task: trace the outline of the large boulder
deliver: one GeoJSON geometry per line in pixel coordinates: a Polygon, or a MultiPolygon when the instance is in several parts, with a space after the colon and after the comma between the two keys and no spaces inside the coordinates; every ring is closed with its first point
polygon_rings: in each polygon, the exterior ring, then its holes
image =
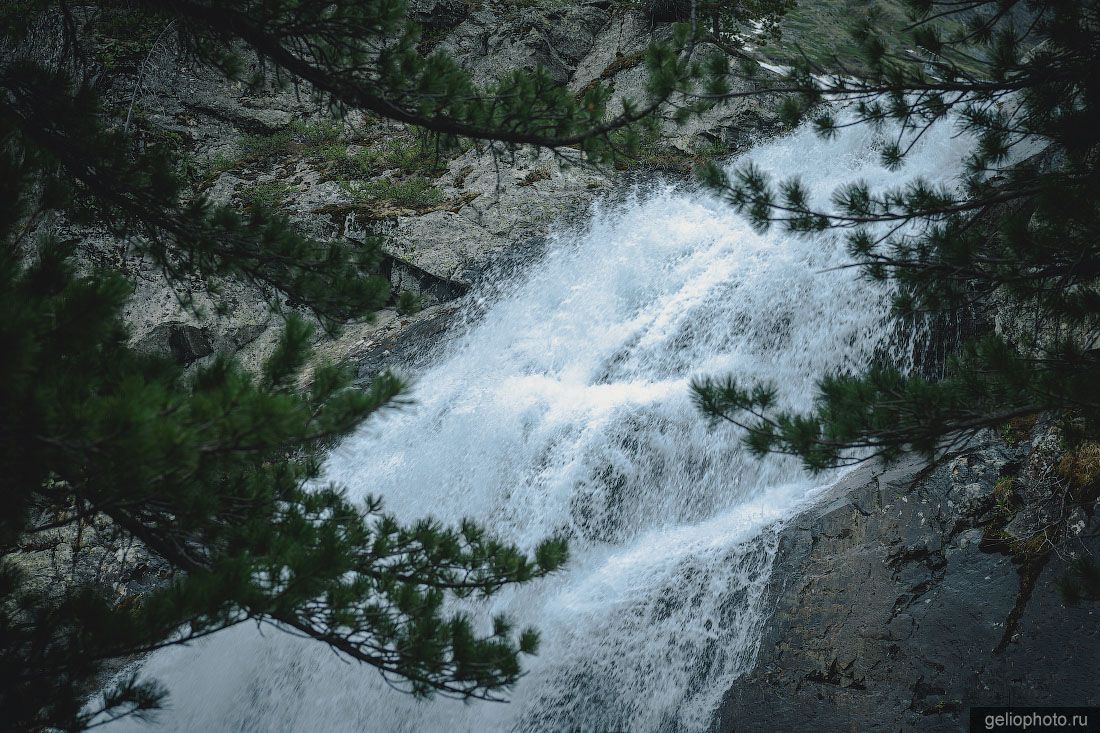
{"type": "Polygon", "coordinates": [[[159,323],[134,345],[137,350],[166,357],[171,359],[182,366],[187,366],[204,357],[213,354],[215,350],[214,338],[209,329],[177,321],[159,323]]]}

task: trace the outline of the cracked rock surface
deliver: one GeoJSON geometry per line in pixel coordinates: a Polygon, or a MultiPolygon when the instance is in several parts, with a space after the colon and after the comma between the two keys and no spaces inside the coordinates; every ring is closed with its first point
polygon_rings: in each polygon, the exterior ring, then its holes
{"type": "Polygon", "coordinates": [[[998,498],[1004,475],[1014,473],[1035,492],[1051,488],[1043,484],[1044,436],[1021,448],[991,438],[933,469],[913,458],[889,470],[869,465],[849,475],[816,507],[796,517],[784,527],[764,606],[767,617],[755,667],[728,692],[711,729],[715,731],[958,731],[967,729],[970,705],[1100,705],[1095,671],[1100,660],[1100,604],[1063,605],[1056,583],[1075,554],[1100,552],[1100,522],[1094,515],[1074,527],[1072,537],[1046,553],[1020,554],[1035,526],[1021,532],[1017,542],[997,543],[1006,528],[1028,522],[1022,510],[1008,522],[998,498]]]}

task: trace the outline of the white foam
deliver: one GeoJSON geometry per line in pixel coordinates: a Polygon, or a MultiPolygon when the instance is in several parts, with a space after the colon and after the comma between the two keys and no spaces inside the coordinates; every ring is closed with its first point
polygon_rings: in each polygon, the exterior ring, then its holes
{"type": "MultiPolygon", "coordinates": [[[[554,531],[570,535],[572,559],[567,569],[546,581],[507,591],[476,607],[483,618],[501,610],[543,631],[543,646],[507,705],[414,700],[385,686],[371,668],[345,664],[322,646],[245,626],[192,646],[156,654],[145,667],[171,689],[172,709],[161,716],[166,730],[265,731],[702,730],[734,679],[752,664],[763,616],[759,605],[776,545],[775,522],[791,514],[826,477],[811,481],[788,457],[752,458],[729,429],[712,430],[690,403],[688,381],[702,371],[773,380],[784,407],[808,408],[818,375],[861,368],[895,333],[882,285],[861,280],[856,269],[832,269],[849,261],[835,233],[800,239],[776,230],[760,236],[724,204],[700,193],[666,187],[639,195],[623,205],[594,210],[587,227],[554,236],[548,254],[515,282],[500,285],[491,304],[441,359],[418,376],[414,407],[371,423],[333,452],[326,473],[358,494],[379,493],[400,518],[474,516],[505,538],[529,548],[554,531]]],[[[880,188],[897,180],[878,164],[876,133],[857,126],[826,143],[804,128],[752,151],[751,160],[781,176],[796,174],[823,205],[837,185],[861,178],[880,188]]],[[[941,124],[921,139],[904,173],[946,183],[956,174],[970,144],[941,124]]]]}

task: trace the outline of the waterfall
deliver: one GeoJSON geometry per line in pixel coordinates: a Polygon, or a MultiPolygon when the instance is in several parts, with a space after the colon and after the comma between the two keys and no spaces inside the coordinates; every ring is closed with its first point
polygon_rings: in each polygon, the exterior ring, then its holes
{"type": "MultiPolygon", "coordinates": [[[[500,536],[528,549],[553,532],[570,537],[571,560],[563,572],[470,605],[482,620],[500,611],[541,630],[543,644],[507,703],[419,701],[392,689],[369,667],[346,663],[322,645],[247,625],[153,655],[144,666],[171,690],[170,707],[158,719],[170,731],[694,731],[706,729],[723,694],[752,664],[765,615],[761,603],[777,544],[777,526],[837,476],[808,477],[791,458],[748,456],[731,428],[711,428],[691,404],[688,385],[692,375],[730,373],[777,383],[782,407],[807,408],[822,373],[862,370],[872,356],[890,348],[899,330],[890,318],[886,286],[859,278],[836,232],[800,238],[775,230],[761,236],[719,200],[690,188],[666,185],[638,192],[623,203],[595,207],[585,222],[562,222],[539,260],[510,281],[491,283],[468,296],[472,317],[438,357],[415,376],[414,405],[369,422],[331,454],[325,473],[357,494],[377,493],[400,519],[474,517],[500,536]]],[[[858,125],[825,142],[804,128],[753,149],[746,157],[780,178],[797,174],[821,206],[838,185],[863,178],[876,189],[896,185],[899,177],[877,163],[883,133],[858,125]]],[[[957,175],[970,143],[939,124],[918,141],[902,174],[949,184],[957,175]]],[[[109,727],[146,729],[135,720],[109,727]]]]}

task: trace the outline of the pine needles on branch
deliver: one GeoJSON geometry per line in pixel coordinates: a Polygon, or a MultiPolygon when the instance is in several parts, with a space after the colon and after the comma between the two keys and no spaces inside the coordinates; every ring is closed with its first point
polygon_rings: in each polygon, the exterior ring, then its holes
{"type": "MultiPolygon", "coordinates": [[[[992,322],[997,308],[1029,313],[1034,327],[993,332],[964,346],[948,363],[945,377],[936,381],[883,368],[859,377],[824,375],[814,412],[804,415],[774,412],[774,385],[742,385],[734,378],[702,378],[693,386],[699,406],[711,417],[741,425],[750,449],[797,454],[815,471],[875,455],[890,459],[909,448],[931,455],[974,432],[1047,411],[1065,417],[1075,439],[1100,437],[1100,192],[1097,155],[1100,151],[1100,56],[1100,6],[1095,2],[973,0],[966,3],[914,0],[909,30],[916,50],[890,47],[872,23],[857,24],[853,33],[862,51],[858,74],[845,59],[835,58],[825,67],[806,60],[770,87],[790,93],[784,109],[790,123],[809,117],[826,139],[839,129],[826,98],[855,106],[854,125],[894,126],[902,132],[881,151],[884,166],[898,169],[915,143],[932,125],[955,124],[977,137],[960,190],[946,190],[918,181],[897,190],[874,191],[860,182],[836,191],[830,208],[815,208],[797,181],[772,182],[751,166],[729,176],[712,164],[702,176],[761,230],[777,224],[792,232],[844,231],[852,259],[868,277],[896,283],[895,311],[902,317],[965,313],[992,322]],[[1039,152],[1023,157],[1015,151],[1030,148],[1039,152]]],[[[752,71],[751,63],[737,72],[718,62],[710,68],[718,88],[723,78],[752,71]]]]}

